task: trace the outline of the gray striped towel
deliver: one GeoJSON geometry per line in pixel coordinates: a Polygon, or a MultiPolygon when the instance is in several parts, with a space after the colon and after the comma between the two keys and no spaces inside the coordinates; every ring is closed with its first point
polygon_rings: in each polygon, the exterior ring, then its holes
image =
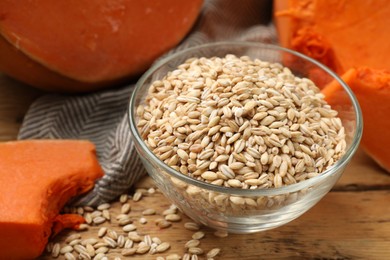
{"type": "MultiPolygon", "coordinates": [[[[104,177],[97,181],[94,189],[87,194],[77,199],[73,204],[82,205],[96,205],[113,200],[121,194],[128,191],[131,187],[145,172],[137,155],[131,139],[126,115],[128,103],[134,84],[120,88],[107,90],[84,95],[45,95],[34,102],[27,112],[17,139],[84,139],[92,141],[96,145],[98,158],[105,173],[104,177]]],[[[190,47],[198,45],[206,42],[228,40],[276,43],[276,37],[274,28],[270,21],[272,0],[250,0],[237,1],[233,0],[211,0],[205,2],[200,16],[192,31],[182,43],[165,55],[190,47]]]]}

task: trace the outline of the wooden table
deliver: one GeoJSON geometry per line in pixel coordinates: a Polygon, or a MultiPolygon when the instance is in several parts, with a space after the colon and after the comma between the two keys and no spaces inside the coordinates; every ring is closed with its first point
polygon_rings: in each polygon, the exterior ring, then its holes
{"type": "MultiPolygon", "coordinates": [[[[363,151],[359,150],[355,156],[342,177],[330,193],[325,196],[317,205],[295,221],[278,228],[260,233],[244,235],[235,235],[231,234],[225,238],[216,238],[211,230],[205,228],[206,236],[201,242],[201,247],[206,251],[216,247],[223,249],[217,259],[384,259],[390,259],[390,176],[377,166],[363,151]]],[[[19,83],[0,75],[0,141],[15,139],[24,115],[35,98],[44,93],[19,83]]],[[[183,223],[189,221],[188,217],[184,216],[181,222],[175,223],[171,228],[160,230],[152,221],[159,216],[149,216],[149,222],[138,229],[141,234],[150,234],[170,243],[171,247],[163,256],[174,253],[183,255],[185,242],[189,240],[193,232],[184,229],[183,223]]],[[[155,193],[137,202],[131,201],[133,217],[139,216],[143,209],[154,208],[160,213],[171,205],[160,193],[155,193]]],[[[81,233],[83,238],[95,236],[98,227],[92,227],[81,233]]],[[[128,257],[134,259],[155,259],[157,255],[146,254],[128,257]]],[[[54,240],[63,243],[64,239],[75,231],[65,231],[54,240]]],[[[113,215],[118,213],[120,209],[120,203],[114,203],[111,210],[113,215]]],[[[109,259],[119,256],[120,250],[114,249],[109,255],[109,259]]],[[[121,231],[113,220],[110,228],[121,231]]],[[[138,185],[151,186],[150,182],[146,181],[138,185]]],[[[42,259],[51,259],[50,255],[44,255],[42,259]]]]}

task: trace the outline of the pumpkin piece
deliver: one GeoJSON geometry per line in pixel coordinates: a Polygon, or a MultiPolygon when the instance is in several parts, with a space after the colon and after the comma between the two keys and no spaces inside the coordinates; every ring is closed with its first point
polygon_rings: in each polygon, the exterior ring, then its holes
{"type": "Polygon", "coordinates": [[[2,235],[0,239],[0,259],[32,259],[38,257],[43,251],[53,228],[55,234],[63,228],[76,226],[85,221],[80,215],[59,215],[60,210],[70,198],[90,190],[94,185],[95,180],[104,174],[96,158],[94,145],[87,141],[57,140],[27,140],[0,143],[0,228],[2,235]]]}
{"type": "MultiPolygon", "coordinates": [[[[356,96],[362,109],[364,123],[363,130],[363,135],[361,143],[364,149],[381,167],[390,173],[390,138],[389,134],[390,124],[390,120],[387,120],[390,112],[390,70],[375,70],[368,68],[349,69],[342,77],[342,78],[350,87],[356,96]]],[[[321,91],[326,97],[327,102],[331,105],[336,104],[342,104],[348,102],[341,92],[341,86],[334,80],[321,91]]]]}
{"type": "Polygon", "coordinates": [[[375,69],[390,69],[390,60],[385,54],[390,53],[390,45],[388,42],[388,27],[390,23],[390,7],[387,0],[377,0],[368,2],[364,0],[349,1],[343,0],[275,0],[275,21],[281,45],[298,51],[311,57],[316,59],[329,67],[337,73],[342,74],[352,67],[366,66],[375,69]]]}
{"type": "Polygon", "coordinates": [[[83,92],[124,83],[131,78],[138,75],[147,69],[155,59],[180,42],[192,27],[200,11],[203,1],[199,0],[186,1],[176,0],[153,1],[147,0],[101,0],[91,1],[83,0],[61,1],[41,0],[22,2],[5,0],[0,2],[0,49],[1,56],[0,63],[0,70],[20,80],[44,89],[71,92],[83,92]]]}

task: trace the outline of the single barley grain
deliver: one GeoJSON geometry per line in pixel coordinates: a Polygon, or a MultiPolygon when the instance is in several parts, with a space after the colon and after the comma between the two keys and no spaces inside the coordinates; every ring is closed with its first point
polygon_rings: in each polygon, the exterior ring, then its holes
{"type": "Polygon", "coordinates": [[[121,213],[124,214],[128,214],[130,212],[131,208],[130,204],[128,203],[126,203],[122,205],[121,209],[121,213]]]}
{"type": "Polygon", "coordinates": [[[181,216],[177,214],[169,214],[165,216],[165,219],[168,221],[174,222],[178,222],[181,221],[181,216]]]}
{"type": "Polygon", "coordinates": [[[98,210],[93,210],[95,211],[91,212],[91,217],[94,218],[99,217],[103,215],[102,211],[98,210]]]}
{"type": "Polygon", "coordinates": [[[170,208],[165,210],[164,210],[162,214],[164,216],[171,214],[176,214],[177,210],[176,209],[172,209],[170,208]]]}
{"type": "Polygon", "coordinates": [[[124,204],[125,203],[128,201],[128,194],[122,194],[119,198],[120,203],[124,204]]]}
{"type": "Polygon", "coordinates": [[[156,225],[160,228],[162,229],[170,227],[172,224],[171,222],[164,219],[159,219],[161,220],[156,221],[156,225]]]}
{"type": "Polygon", "coordinates": [[[117,246],[117,242],[113,239],[111,237],[105,236],[104,238],[103,236],[103,240],[109,247],[113,248],[116,248],[117,246]]]}
{"type": "Polygon", "coordinates": [[[125,226],[129,224],[133,223],[133,221],[130,217],[126,215],[126,216],[119,219],[118,224],[121,226],[125,226]]]}
{"type": "Polygon", "coordinates": [[[128,234],[128,238],[133,241],[135,242],[139,242],[142,241],[142,237],[135,231],[130,232],[128,234]]]}
{"type": "Polygon", "coordinates": [[[151,235],[145,235],[143,241],[145,244],[150,245],[152,244],[152,240],[150,236],[151,235]]]}
{"type": "Polygon", "coordinates": [[[96,208],[101,211],[111,208],[110,207],[112,206],[108,203],[105,203],[100,205],[96,208]]]}
{"type": "Polygon", "coordinates": [[[186,222],[184,225],[185,229],[192,231],[198,231],[200,228],[198,224],[194,222],[186,222]]]}
{"type": "Polygon", "coordinates": [[[151,215],[157,214],[156,213],[155,209],[149,208],[147,209],[145,209],[142,213],[142,215],[146,216],[151,215]]]}
{"type": "Polygon", "coordinates": [[[132,248],[134,244],[134,241],[130,239],[126,239],[124,246],[125,249],[132,248]]]}
{"type": "Polygon", "coordinates": [[[202,249],[198,247],[190,247],[189,249],[188,247],[188,252],[191,254],[198,255],[202,255],[204,253],[203,249],[202,249]]]}
{"type": "Polygon", "coordinates": [[[206,254],[207,258],[213,258],[215,257],[220,253],[221,249],[219,248],[214,248],[212,249],[206,254]]]}
{"type": "Polygon", "coordinates": [[[123,248],[125,244],[126,240],[124,236],[123,235],[119,235],[117,239],[117,245],[119,248],[123,248]]]}
{"type": "Polygon", "coordinates": [[[60,252],[60,245],[59,243],[55,243],[53,246],[51,253],[51,255],[52,257],[57,258],[59,256],[60,252]]]}
{"type": "Polygon", "coordinates": [[[204,238],[205,234],[203,231],[197,231],[199,232],[195,232],[192,236],[192,238],[196,240],[200,240],[200,239],[204,238]]]}
{"type": "Polygon", "coordinates": [[[158,245],[162,243],[162,241],[157,237],[153,237],[152,239],[153,243],[156,243],[158,245]]]}
{"type": "Polygon", "coordinates": [[[139,223],[143,225],[147,223],[147,219],[143,217],[142,216],[139,220],[139,223]]]}
{"type": "Polygon", "coordinates": [[[140,200],[141,200],[143,194],[141,193],[143,192],[137,192],[139,191],[135,192],[133,197],[133,201],[137,201],[136,202],[140,200]]]}
{"type": "Polygon", "coordinates": [[[79,253],[83,252],[87,252],[85,247],[81,245],[77,244],[79,245],[76,245],[73,247],[76,252],[79,253]]]}
{"type": "Polygon", "coordinates": [[[136,253],[139,254],[143,254],[147,253],[150,249],[150,245],[144,244],[146,243],[142,244],[140,243],[136,249],[136,253]]]}
{"type": "Polygon", "coordinates": [[[85,206],[83,208],[85,213],[86,212],[93,212],[94,210],[94,208],[89,206],[85,206]]]}
{"type": "Polygon", "coordinates": [[[127,214],[123,214],[122,213],[118,214],[115,218],[118,220],[122,219],[121,218],[129,217],[127,214]]]}
{"type": "Polygon", "coordinates": [[[95,244],[92,246],[96,249],[95,250],[102,247],[106,247],[108,245],[104,242],[99,242],[95,244]]]}
{"type": "Polygon", "coordinates": [[[127,224],[129,225],[125,225],[122,229],[124,230],[122,231],[129,232],[136,230],[138,228],[133,224],[127,224]]]}
{"type": "Polygon", "coordinates": [[[87,224],[80,224],[77,228],[78,231],[85,231],[89,229],[89,225],[87,224]]]}
{"type": "Polygon", "coordinates": [[[192,240],[187,241],[185,245],[185,248],[195,247],[199,246],[200,242],[200,241],[196,239],[192,239],[192,240]]]}
{"type": "Polygon", "coordinates": [[[102,215],[106,220],[110,220],[111,219],[111,215],[109,210],[106,209],[102,211],[102,215]]]}
{"type": "Polygon", "coordinates": [[[104,217],[98,216],[94,218],[93,219],[93,223],[97,225],[101,224],[105,222],[106,222],[107,219],[104,217]]]}
{"type": "Polygon", "coordinates": [[[170,244],[168,242],[164,242],[160,244],[156,247],[156,251],[159,253],[162,253],[166,251],[170,248],[170,244]]]}
{"type": "Polygon", "coordinates": [[[73,251],[73,247],[68,245],[63,247],[60,249],[60,254],[62,254],[69,253],[73,251]]]}
{"type": "Polygon", "coordinates": [[[92,224],[93,220],[91,215],[92,214],[89,213],[85,214],[84,218],[87,224],[90,224],[88,225],[92,224]]]}
{"type": "Polygon", "coordinates": [[[213,233],[214,235],[215,236],[221,238],[227,237],[228,236],[228,232],[222,230],[218,230],[213,233]]]}

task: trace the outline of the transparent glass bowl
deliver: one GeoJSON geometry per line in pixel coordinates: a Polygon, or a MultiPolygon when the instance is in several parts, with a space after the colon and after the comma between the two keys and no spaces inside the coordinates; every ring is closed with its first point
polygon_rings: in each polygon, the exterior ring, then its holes
{"type": "Polygon", "coordinates": [[[131,134],[137,151],[147,171],[163,194],[181,209],[184,213],[197,222],[218,230],[222,230],[234,233],[248,233],[266,230],[280,226],[293,220],[303,214],[313,206],[332,188],[343,172],[357,148],[362,134],[362,115],[356,99],[349,87],[335,74],[327,68],[314,60],[296,52],[276,46],[256,43],[236,42],[220,42],[218,43],[206,44],[185,50],[169,56],[159,61],[140,78],[132,95],[129,106],[129,121],[131,134]],[[222,57],[228,54],[234,54],[238,56],[246,55],[250,57],[272,62],[278,62],[287,67],[296,75],[302,77],[308,77],[313,71],[322,76],[317,83],[320,89],[330,80],[337,80],[344,90],[338,94],[344,96],[342,104],[333,104],[333,109],[337,110],[346,130],[347,148],[345,155],[332,167],[316,177],[294,184],[277,188],[249,190],[217,186],[191,178],[169,167],[156,157],[147,147],[141,137],[136,126],[137,118],[136,109],[143,101],[152,82],[165,76],[167,72],[173,70],[187,59],[193,57],[210,57],[217,56],[222,57]]]}

